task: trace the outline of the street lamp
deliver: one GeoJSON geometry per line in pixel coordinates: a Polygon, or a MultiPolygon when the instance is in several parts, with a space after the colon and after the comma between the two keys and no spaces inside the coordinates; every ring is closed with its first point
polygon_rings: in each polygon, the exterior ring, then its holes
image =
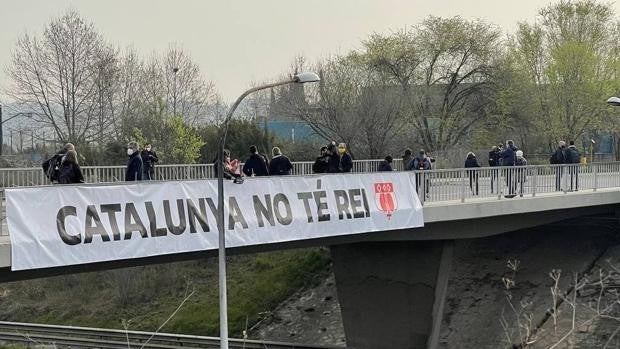
{"type": "Polygon", "coordinates": [[[175,67],[171,70],[173,71],[174,79],[173,90],[174,88],[173,95],[173,116],[177,117],[176,116],[176,112],[177,92],[177,72],[179,71],[179,67],[175,67]]]}
{"type": "Polygon", "coordinates": [[[607,100],[607,104],[611,105],[612,106],[616,106],[616,107],[620,106],[620,98],[618,97],[611,97],[607,100]]]}
{"type": "Polygon", "coordinates": [[[225,246],[225,234],[224,230],[225,226],[224,201],[224,183],[223,179],[224,163],[224,148],[229,122],[234,112],[245,97],[254,92],[279,86],[295,83],[299,83],[316,82],[320,80],[319,76],[312,72],[307,72],[298,74],[287,80],[255,87],[248,90],[241,94],[233,104],[227,113],[223,123],[218,146],[218,217],[217,221],[218,231],[218,256],[219,278],[219,297],[220,319],[220,349],[228,349],[227,305],[225,246]]]}
{"type": "Polygon", "coordinates": [[[3,124],[8,121],[18,116],[25,116],[30,118],[32,117],[32,113],[28,113],[20,112],[13,115],[4,121],[3,118],[2,104],[0,104],[0,156],[4,155],[3,154],[3,124]]]}

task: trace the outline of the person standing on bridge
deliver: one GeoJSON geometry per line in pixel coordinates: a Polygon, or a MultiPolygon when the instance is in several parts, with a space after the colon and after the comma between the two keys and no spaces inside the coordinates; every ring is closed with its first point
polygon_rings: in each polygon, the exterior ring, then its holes
{"type": "MultiPolygon", "coordinates": [[[[498,146],[493,146],[490,152],[489,151],[489,156],[488,163],[490,167],[500,167],[500,151],[498,146]]],[[[491,169],[490,178],[491,194],[494,190],[494,182],[496,182],[499,174],[497,169],[491,169]]],[[[496,183],[498,193],[499,191],[499,185],[500,184],[496,183]]]]}
{"type": "Polygon", "coordinates": [[[383,161],[379,164],[378,169],[379,172],[389,172],[393,171],[393,169],[391,165],[393,161],[393,160],[392,156],[389,155],[385,157],[383,161]]]}
{"type": "Polygon", "coordinates": [[[353,163],[352,158],[350,154],[347,150],[346,145],[345,143],[339,143],[338,150],[340,157],[340,163],[339,168],[340,172],[346,173],[350,173],[351,172],[353,167],[353,163]]]}
{"type": "Polygon", "coordinates": [[[477,160],[476,156],[473,152],[469,152],[465,161],[464,167],[470,169],[467,170],[469,177],[469,185],[473,195],[479,195],[479,171],[475,169],[481,167],[477,160]],[[473,189],[475,184],[475,190],[473,189]]]}
{"type": "Polygon", "coordinates": [[[527,178],[527,168],[524,167],[527,166],[527,160],[524,158],[523,151],[517,149],[516,154],[516,160],[515,165],[517,166],[516,171],[516,180],[519,187],[519,194],[521,198],[523,196],[523,192],[524,184],[527,178]]]}
{"type": "Polygon", "coordinates": [[[504,172],[508,189],[508,195],[505,195],[506,198],[513,198],[516,196],[515,191],[515,174],[514,167],[516,163],[516,152],[518,149],[514,144],[513,140],[506,140],[506,147],[500,154],[501,166],[505,167],[504,172]]]}
{"type": "Polygon", "coordinates": [[[328,164],[329,158],[327,154],[327,148],[328,147],[324,146],[320,148],[320,155],[316,158],[314,163],[312,167],[313,173],[317,174],[320,173],[326,173],[328,168],[328,164]]]}
{"type": "Polygon", "coordinates": [[[565,141],[559,141],[558,147],[550,157],[550,164],[557,165],[552,167],[555,172],[555,188],[557,192],[563,189],[561,184],[564,172],[564,166],[567,162],[567,152],[566,145],[565,141]]]}
{"type": "Polygon", "coordinates": [[[63,157],[62,163],[59,171],[58,182],[60,184],[65,184],[84,183],[84,178],[79,165],[78,160],[77,154],[75,150],[68,150],[63,157]]]}
{"type": "Polygon", "coordinates": [[[416,171],[416,187],[419,196],[424,194],[428,197],[430,197],[430,179],[429,175],[423,172],[432,169],[431,163],[431,159],[427,156],[425,150],[421,149],[419,152],[418,156],[411,161],[411,165],[409,169],[416,171]],[[423,186],[425,189],[421,190],[423,186]]]}
{"type": "Polygon", "coordinates": [[[407,147],[404,151],[404,155],[402,157],[402,162],[403,170],[408,170],[410,162],[411,162],[413,158],[412,154],[412,150],[408,148],[407,147]]]}
{"type": "Polygon", "coordinates": [[[326,154],[327,154],[328,158],[328,163],[327,172],[330,173],[339,173],[341,172],[340,167],[340,162],[341,158],[339,154],[338,150],[334,141],[332,141],[328,146],[326,154]]]}
{"type": "Polygon", "coordinates": [[[141,157],[143,161],[143,175],[142,173],[143,180],[150,180],[154,179],[154,171],[155,163],[159,160],[156,153],[152,149],[151,143],[146,143],[145,147],[141,153],[141,157]]]}
{"type": "Polygon", "coordinates": [[[265,158],[259,153],[256,146],[252,145],[249,150],[250,150],[250,157],[246,161],[243,167],[243,173],[249,177],[253,175],[256,176],[268,176],[269,173],[265,158]]]}
{"type": "Polygon", "coordinates": [[[566,151],[567,157],[567,163],[570,164],[568,169],[570,176],[570,191],[578,191],[578,180],[579,164],[581,159],[581,155],[577,149],[573,141],[571,140],[568,147],[566,151]]]}
{"type": "Polygon", "coordinates": [[[272,175],[291,175],[293,167],[288,157],[282,155],[281,151],[279,147],[272,147],[272,153],[273,157],[269,164],[269,173],[272,175]]]}
{"type": "Polygon", "coordinates": [[[127,154],[129,157],[126,174],[125,181],[137,181],[142,180],[143,168],[143,162],[139,151],[137,142],[132,141],[128,143],[127,150],[127,154]]]}

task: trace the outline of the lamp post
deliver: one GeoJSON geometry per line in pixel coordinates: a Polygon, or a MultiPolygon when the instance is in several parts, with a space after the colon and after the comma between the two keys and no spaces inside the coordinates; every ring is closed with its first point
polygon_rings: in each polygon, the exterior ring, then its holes
{"type": "Polygon", "coordinates": [[[220,329],[220,349],[228,349],[227,297],[225,247],[225,235],[224,190],[223,172],[224,170],[224,148],[229,122],[234,112],[245,97],[254,92],[279,86],[295,83],[299,83],[316,82],[320,80],[319,76],[312,72],[304,72],[296,75],[291,79],[278,82],[255,87],[248,90],[241,94],[233,104],[227,113],[223,123],[218,146],[218,217],[217,221],[218,231],[218,246],[219,288],[220,329]]]}
{"type": "Polygon", "coordinates": [[[174,77],[173,92],[173,116],[177,117],[176,116],[176,112],[177,92],[177,72],[179,71],[179,67],[175,67],[172,69],[174,77]]]}
{"type": "Polygon", "coordinates": [[[0,104],[0,156],[4,155],[3,154],[3,139],[4,141],[3,134],[3,124],[8,121],[18,116],[25,116],[30,118],[32,117],[32,113],[28,113],[20,112],[13,115],[5,120],[3,118],[3,106],[4,105],[0,104]]]}

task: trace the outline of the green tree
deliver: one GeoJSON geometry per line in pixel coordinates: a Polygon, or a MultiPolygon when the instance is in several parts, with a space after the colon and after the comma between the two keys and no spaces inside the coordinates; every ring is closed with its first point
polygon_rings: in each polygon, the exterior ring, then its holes
{"type": "Polygon", "coordinates": [[[494,100],[493,80],[495,69],[500,32],[495,26],[479,20],[469,21],[459,17],[442,18],[432,16],[410,30],[398,32],[390,35],[373,35],[364,44],[366,51],[365,56],[371,66],[391,83],[402,88],[405,101],[403,108],[405,116],[419,143],[429,150],[446,150],[462,142],[474,127],[487,117],[494,100]]]}
{"type": "MultiPolygon", "coordinates": [[[[243,161],[249,156],[249,146],[256,145],[261,153],[269,156],[271,152],[271,148],[277,144],[275,136],[262,128],[252,119],[230,119],[225,147],[226,149],[230,150],[232,159],[236,158],[243,161]]],[[[199,133],[204,142],[201,152],[201,161],[205,163],[211,163],[217,157],[217,148],[219,140],[219,128],[213,124],[200,129],[199,133]]]]}
{"type": "Polygon", "coordinates": [[[620,80],[618,78],[618,43],[620,39],[617,22],[611,4],[602,4],[588,0],[580,1],[563,1],[546,7],[540,10],[537,22],[533,24],[520,23],[517,32],[511,42],[509,52],[510,71],[513,79],[502,88],[501,109],[503,113],[513,116],[518,113],[520,118],[527,119],[533,130],[544,135],[548,144],[555,144],[557,140],[577,139],[595,130],[612,129],[613,125],[607,121],[608,109],[604,103],[605,99],[618,90],[620,80]]]}
{"type": "Polygon", "coordinates": [[[197,130],[188,125],[180,115],[174,115],[164,107],[164,102],[160,102],[149,105],[142,110],[141,114],[130,121],[126,119],[124,127],[125,131],[123,136],[125,141],[136,140],[142,148],[145,143],[151,143],[157,152],[158,156],[163,163],[176,164],[174,163],[187,164],[195,163],[200,157],[201,147],[205,144],[197,130]]]}

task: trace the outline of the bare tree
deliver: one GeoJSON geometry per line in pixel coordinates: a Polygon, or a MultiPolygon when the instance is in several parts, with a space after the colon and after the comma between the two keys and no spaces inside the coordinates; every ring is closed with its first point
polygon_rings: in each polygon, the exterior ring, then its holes
{"type": "Polygon", "coordinates": [[[7,93],[34,114],[34,119],[40,123],[53,128],[59,140],[82,144],[100,138],[104,125],[97,126],[101,110],[97,107],[98,93],[102,91],[103,85],[98,85],[102,76],[102,69],[106,69],[113,61],[110,49],[91,23],[87,23],[74,11],[70,11],[61,17],[50,22],[40,38],[26,34],[19,39],[13,54],[11,63],[7,70],[13,85],[7,93]]]}
{"type": "Polygon", "coordinates": [[[194,62],[189,54],[181,48],[175,45],[170,45],[162,60],[161,67],[161,72],[165,86],[165,98],[169,111],[182,116],[186,122],[193,126],[196,126],[212,120],[210,105],[216,104],[217,100],[217,94],[213,82],[206,80],[203,76],[198,65],[194,62]]]}

